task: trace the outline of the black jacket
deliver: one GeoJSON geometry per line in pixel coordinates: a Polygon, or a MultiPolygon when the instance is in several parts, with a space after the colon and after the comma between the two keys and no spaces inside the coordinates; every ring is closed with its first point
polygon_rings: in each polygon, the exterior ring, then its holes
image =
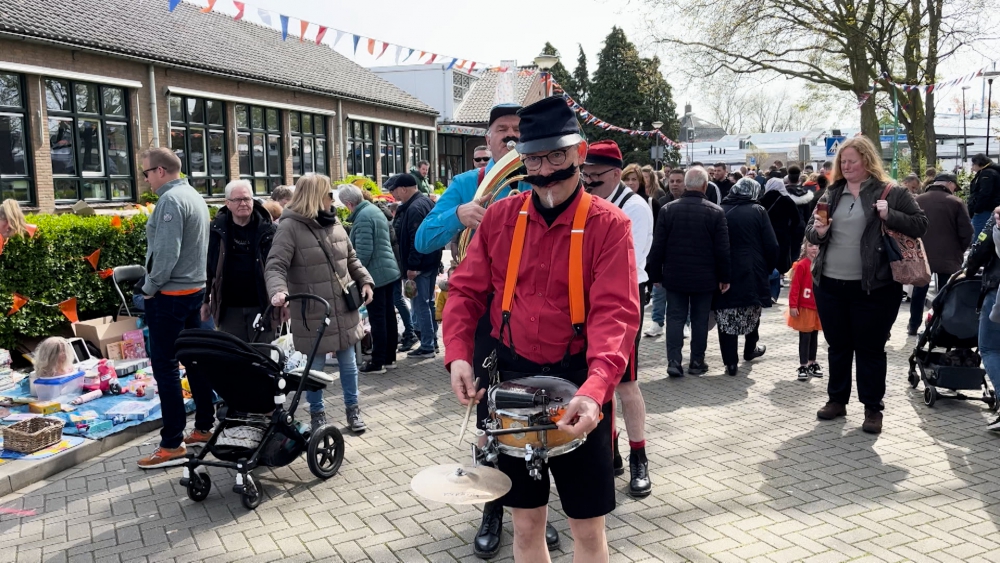
{"type": "Polygon", "coordinates": [[[1000,259],[997,254],[994,240],[992,235],[996,220],[991,216],[984,228],[976,237],[962,268],[968,276],[973,276],[983,267],[982,288],[983,294],[990,291],[996,291],[1000,284],[1000,259]]]}
{"type": "Polygon", "coordinates": [[[1000,165],[992,164],[977,172],[970,185],[970,194],[968,200],[969,211],[970,215],[993,210],[1000,205],[1000,165]]]}
{"type": "Polygon", "coordinates": [[[393,224],[399,249],[399,265],[401,273],[405,276],[405,272],[410,270],[422,272],[437,271],[440,267],[442,256],[442,250],[440,249],[430,254],[424,254],[417,251],[415,245],[415,236],[422,222],[434,207],[434,202],[428,197],[422,193],[418,192],[409,200],[399,206],[393,224]]]}
{"type": "Polygon", "coordinates": [[[766,307],[771,307],[771,298],[769,286],[769,277],[777,262],[779,246],[765,209],[748,197],[732,195],[725,199],[721,208],[725,212],[728,228],[731,262],[731,285],[727,293],[717,293],[713,301],[713,309],[721,309],[738,308],[759,305],[766,307]]]}
{"type": "MultiPolygon", "coordinates": [[[[211,224],[209,238],[205,302],[209,304],[211,313],[217,325],[219,325],[224,298],[221,294],[223,286],[223,273],[225,269],[225,257],[228,244],[227,232],[230,224],[230,212],[227,207],[222,207],[211,224]]],[[[272,220],[269,212],[255,199],[253,203],[253,221],[257,228],[257,236],[252,242],[252,251],[257,269],[254,282],[257,288],[258,301],[262,311],[270,302],[264,279],[264,269],[277,227],[272,220]]]]}
{"type": "Polygon", "coordinates": [[[782,195],[779,191],[773,190],[764,194],[758,203],[766,210],[779,246],[779,252],[776,267],[779,273],[784,273],[791,269],[793,252],[797,255],[798,249],[791,249],[797,231],[801,228],[804,235],[804,225],[802,225],[802,218],[795,203],[790,197],[782,195]]]}
{"type": "Polygon", "coordinates": [[[727,177],[722,180],[716,182],[717,188],[719,189],[720,195],[723,200],[728,196],[729,191],[733,185],[727,177]]]}
{"type": "Polygon", "coordinates": [[[719,283],[731,283],[731,274],[729,237],[725,215],[721,207],[706,200],[703,192],[687,191],[682,197],[665,205],[660,209],[647,266],[651,282],[661,283],[668,290],[686,293],[712,292],[716,290],[719,283]]]}

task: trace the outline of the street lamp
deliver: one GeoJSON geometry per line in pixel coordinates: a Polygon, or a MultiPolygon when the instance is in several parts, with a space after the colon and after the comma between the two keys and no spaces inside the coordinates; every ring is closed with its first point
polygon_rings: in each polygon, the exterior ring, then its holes
{"type": "Polygon", "coordinates": [[[989,158],[989,143],[991,134],[990,129],[991,104],[992,84],[995,77],[1000,76],[1000,71],[994,70],[983,72],[983,75],[987,80],[989,86],[988,89],[987,117],[986,140],[986,150],[985,155],[989,158]]]}
{"type": "Polygon", "coordinates": [[[967,85],[962,87],[962,102],[963,124],[963,138],[962,161],[963,171],[967,162],[968,144],[966,114],[967,114],[965,98],[965,91],[971,88],[967,85]]]}
{"type": "Polygon", "coordinates": [[[535,65],[543,72],[546,78],[546,96],[552,96],[552,80],[550,71],[560,60],[558,54],[547,54],[543,52],[537,56],[534,60],[535,65]]]}
{"type": "Polygon", "coordinates": [[[655,169],[659,170],[660,166],[659,165],[660,158],[659,145],[659,136],[660,138],[659,130],[663,125],[663,121],[655,121],[651,124],[656,132],[655,137],[656,145],[656,157],[654,160],[655,169]]]}

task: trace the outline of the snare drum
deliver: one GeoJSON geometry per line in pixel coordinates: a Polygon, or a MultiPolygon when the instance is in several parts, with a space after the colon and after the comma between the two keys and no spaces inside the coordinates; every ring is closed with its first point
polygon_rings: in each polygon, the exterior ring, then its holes
{"type": "MultiPolygon", "coordinates": [[[[551,417],[567,406],[578,390],[577,386],[564,379],[548,376],[534,376],[503,382],[489,390],[488,400],[491,422],[495,429],[507,429],[527,427],[552,423],[551,417]],[[496,400],[498,389],[513,394],[522,394],[527,398],[525,402],[531,403],[533,397],[546,397],[545,403],[529,407],[497,409],[496,400]]],[[[571,452],[583,444],[584,440],[559,430],[497,435],[496,438],[500,452],[517,457],[524,457],[526,453],[526,446],[530,445],[533,450],[545,450],[548,458],[571,452]]]]}

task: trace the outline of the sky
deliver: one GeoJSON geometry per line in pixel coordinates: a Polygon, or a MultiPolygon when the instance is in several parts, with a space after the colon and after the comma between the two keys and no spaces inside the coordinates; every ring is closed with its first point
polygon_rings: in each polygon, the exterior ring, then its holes
{"type": "MultiPolygon", "coordinates": [[[[649,32],[651,21],[641,0],[602,1],[579,0],[569,3],[540,0],[511,0],[496,4],[471,2],[467,0],[435,0],[428,2],[408,0],[366,0],[349,2],[340,0],[247,0],[244,19],[261,23],[257,7],[272,11],[272,27],[280,29],[278,13],[291,17],[290,34],[297,35],[300,28],[296,19],[330,27],[323,43],[332,44],[336,38],[333,28],[347,32],[336,45],[336,50],[363,66],[395,65],[396,44],[417,50],[405,64],[414,64],[420,51],[440,54],[434,62],[450,62],[452,57],[477,61],[481,64],[499,65],[501,61],[515,60],[520,64],[530,64],[548,40],[559,50],[564,64],[571,71],[575,68],[579,44],[587,55],[589,71],[593,72],[604,40],[614,25],[621,27],[643,57],[658,55],[664,62],[663,73],[674,88],[674,99],[681,114],[685,103],[691,102],[696,114],[710,119],[710,108],[699,106],[698,85],[689,85],[672,69],[670,55],[657,51],[649,32]],[[392,44],[378,60],[367,52],[367,37],[378,39],[375,54],[380,54],[382,40],[392,44]],[[363,36],[355,55],[351,33],[363,36]]],[[[969,72],[984,64],[980,56],[966,55],[951,61],[948,68],[951,73],[969,72]]],[[[232,0],[216,0],[215,11],[233,14],[237,11],[232,0]]],[[[310,25],[306,37],[314,39],[317,25],[310,25]]],[[[799,90],[794,81],[780,80],[794,91],[799,90]]],[[[185,0],[204,7],[208,0],[185,0]]],[[[941,80],[955,77],[950,73],[941,80]]]]}

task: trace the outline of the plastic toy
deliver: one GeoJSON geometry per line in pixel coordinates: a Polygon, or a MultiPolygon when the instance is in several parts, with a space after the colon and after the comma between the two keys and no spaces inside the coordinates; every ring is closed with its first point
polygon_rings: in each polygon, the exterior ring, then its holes
{"type": "Polygon", "coordinates": [[[101,359],[97,366],[97,375],[86,375],[83,387],[85,391],[100,391],[105,394],[118,395],[122,393],[122,389],[117,377],[115,369],[110,365],[106,359],[101,359]]]}

